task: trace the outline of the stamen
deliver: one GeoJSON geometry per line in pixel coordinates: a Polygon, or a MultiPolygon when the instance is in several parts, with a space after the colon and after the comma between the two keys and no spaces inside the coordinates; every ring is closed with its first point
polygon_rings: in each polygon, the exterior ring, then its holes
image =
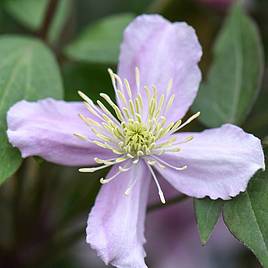
{"type": "Polygon", "coordinates": [[[84,103],[88,111],[92,114],[100,119],[102,119],[101,115],[95,111],[95,110],[89,103],[85,102],[84,103]]]}
{"type": "Polygon", "coordinates": [[[113,75],[118,83],[121,91],[123,91],[123,84],[121,79],[117,74],[113,73],[113,75]]]}
{"type": "Polygon", "coordinates": [[[104,159],[101,159],[97,157],[96,158],[95,156],[94,161],[99,164],[110,163],[113,161],[114,161],[119,158],[104,159]]]}
{"type": "Polygon", "coordinates": [[[157,118],[160,113],[162,109],[163,104],[165,99],[165,96],[162,94],[159,101],[158,106],[157,113],[156,114],[157,118]]]}
{"type": "Polygon", "coordinates": [[[170,98],[166,106],[164,113],[166,114],[168,112],[172,105],[174,101],[175,97],[174,93],[170,98]]]}
{"type": "Polygon", "coordinates": [[[116,84],[113,71],[111,70],[113,69],[108,68],[108,72],[111,78],[114,90],[117,90],[116,84]]]}
{"type": "Polygon", "coordinates": [[[86,95],[82,92],[80,91],[78,91],[78,93],[83,100],[84,98],[85,102],[87,102],[89,104],[93,103],[92,102],[92,100],[86,95]]]}
{"type": "Polygon", "coordinates": [[[119,90],[117,90],[117,93],[121,100],[126,106],[127,104],[127,102],[124,94],[119,90]]]}
{"type": "Polygon", "coordinates": [[[101,178],[100,179],[100,183],[102,184],[106,184],[110,182],[115,179],[118,175],[122,173],[122,171],[119,171],[116,173],[111,177],[107,179],[101,178]]]}
{"type": "Polygon", "coordinates": [[[80,167],[79,172],[86,173],[92,173],[98,170],[100,170],[110,166],[114,164],[105,164],[107,165],[98,166],[100,167],[85,168],[81,168],[80,167]]]}
{"type": "Polygon", "coordinates": [[[151,166],[149,165],[147,165],[152,175],[157,187],[159,196],[162,203],[164,204],[166,203],[164,195],[159,183],[155,174],[151,166]]]}
{"type": "Polygon", "coordinates": [[[130,117],[130,115],[128,109],[125,107],[122,108],[122,109],[127,119],[131,118],[130,117]]]}
{"type": "Polygon", "coordinates": [[[156,163],[156,161],[154,160],[149,160],[146,162],[150,165],[155,165],[156,163]]]}
{"type": "Polygon", "coordinates": [[[127,91],[129,98],[132,99],[132,94],[131,89],[129,83],[127,79],[124,79],[124,81],[127,91]]]}
{"type": "Polygon", "coordinates": [[[145,91],[146,93],[148,104],[149,106],[149,101],[151,98],[151,96],[150,91],[148,86],[144,86],[145,91]]]}
{"type": "Polygon", "coordinates": [[[120,170],[118,171],[124,172],[128,171],[130,168],[131,167],[126,168],[121,166],[120,165],[118,169],[120,170]]]}
{"type": "Polygon", "coordinates": [[[173,144],[176,140],[176,137],[172,137],[166,141],[163,142],[156,145],[155,148],[160,148],[165,146],[169,146],[173,144]]]}
{"type": "Polygon", "coordinates": [[[136,158],[131,162],[136,165],[139,161],[139,157],[136,158]]]}
{"type": "Polygon", "coordinates": [[[101,127],[101,125],[96,121],[90,118],[86,117],[80,113],[79,116],[88,126],[92,126],[93,125],[99,127],[101,127]]]}
{"type": "Polygon", "coordinates": [[[182,141],[174,143],[173,146],[176,146],[177,145],[186,143],[192,141],[194,137],[193,136],[189,136],[187,137],[182,141]]]}
{"type": "Polygon", "coordinates": [[[115,179],[118,175],[129,170],[132,167],[127,167],[127,165],[126,165],[123,167],[119,166],[119,171],[115,173],[112,177],[106,179],[102,178],[100,179],[100,183],[102,184],[106,184],[110,182],[115,179]]]}
{"type": "Polygon", "coordinates": [[[179,171],[185,170],[187,167],[187,165],[186,165],[179,167],[174,166],[159,158],[155,156],[151,156],[152,158],[168,167],[179,171]]]}
{"type": "MultiPolygon", "coordinates": [[[[106,115],[108,115],[110,118],[111,119],[115,122],[119,123],[118,121],[105,106],[101,101],[97,100],[97,103],[106,115]]],[[[124,119],[122,114],[120,110],[117,105],[115,105],[110,99],[111,103],[107,101],[109,99],[105,99],[111,106],[114,110],[116,114],[118,119],[121,121],[125,120],[124,119]]],[[[100,94],[103,98],[103,95],[107,95],[105,94],[100,94]]]]}
{"type": "Polygon", "coordinates": [[[142,98],[140,94],[137,95],[137,96],[140,107],[141,110],[143,110],[143,103],[142,98]]]}
{"type": "Polygon", "coordinates": [[[199,116],[200,116],[200,112],[198,112],[193,115],[182,124],[176,129],[172,132],[175,132],[181,129],[185,126],[188,125],[188,124],[199,116]]]}
{"type": "Polygon", "coordinates": [[[136,67],[135,70],[135,75],[136,81],[137,91],[139,95],[140,89],[140,72],[138,67],[136,67]]]}
{"type": "Polygon", "coordinates": [[[73,133],[73,135],[80,139],[84,141],[88,141],[88,138],[85,136],[79,133],[73,133]]]}
{"type": "MultiPolygon", "coordinates": [[[[80,119],[90,128],[95,137],[93,141],[86,136],[79,133],[74,133],[75,136],[84,141],[91,142],[118,155],[118,157],[106,159],[95,158],[96,163],[102,166],[87,168],[80,168],[79,172],[94,172],[119,163],[129,160],[130,166],[118,166],[118,170],[114,175],[107,179],[101,178],[100,182],[104,184],[109,182],[116,178],[120,173],[128,171],[132,166],[137,164],[141,159],[145,159],[147,165],[156,184],[161,202],[165,204],[165,198],[152,166],[163,168],[167,167],[177,170],[184,170],[188,166],[177,167],[163,160],[157,156],[167,152],[171,153],[180,151],[179,145],[188,142],[194,138],[191,136],[187,137],[182,141],[176,141],[176,136],[171,135],[185,126],[200,115],[199,111],[183,123],[179,120],[175,122],[168,121],[165,115],[174,103],[175,96],[172,92],[172,79],[169,80],[166,90],[163,94],[159,92],[156,86],[152,84],[152,87],[144,86],[145,93],[140,94],[141,81],[140,72],[137,66],[135,72],[136,87],[134,96],[129,83],[127,79],[122,80],[119,76],[110,69],[108,69],[117,98],[120,102],[119,106],[105,93],[99,94],[107,103],[103,104],[100,100],[96,101],[99,107],[97,107],[90,98],[80,91],[78,93],[84,101],[85,106],[91,114],[92,118],[79,114],[80,119]],[[109,106],[113,109],[115,114],[110,111],[109,106]],[[146,108],[143,107],[146,102],[146,108]]],[[[135,175],[124,194],[128,194],[134,186],[137,180],[135,175]]]]}
{"type": "Polygon", "coordinates": [[[131,182],[130,183],[127,188],[125,192],[125,195],[128,196],[135,185],[138,179],[138,176],[136,174],[136,170],[138,169],[134,168],[132,174],[131,182]]]}
{"type": "Polygon", "coordinates": [[[135,116],[135,111],[133,102],[130,98],[129,103],[130,111],[133,116],[134,118],[135,116]]]}
{"type": "Polygon", "coordinates": [[[168,83],[167,90],[167,95],[168,97],[173,86],[173,81],[171,78],[168,83]]]}

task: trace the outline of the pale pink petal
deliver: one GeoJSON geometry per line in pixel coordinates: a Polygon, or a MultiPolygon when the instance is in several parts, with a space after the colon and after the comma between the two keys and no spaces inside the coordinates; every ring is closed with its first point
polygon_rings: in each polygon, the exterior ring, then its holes
{"type": "Polygon", "coordinates": [[[188,136],[193,136],[194,140],[181,145],[181,151],[177,153],[170,153],[162,155],[161,159],[176,166],[180,166],[187,165],[187,170],[177,171],[170,168],[158,168],[158,170],[166,180],[178,190],[190,196],[201,198],[208,196],[213,199],[221,198],[224,199],[229,199],[246,190],[247,184],[256,171],[265,168],[264,160],[264,156],[260,140],[254,136],[246,133],[238,127],[228,124],[219,128],[207,130],[200,133],[183,133],[175,134],[178,141],[183,140],[188,136]]]}
{"type": "MultiPolygon", "coordinates": [[[[143,247],[145,241],[144,234],[144,227],[145,213],[150,181],[150,174],[142,160],[136,166],[134,165],[129,171],[122,173],[113,181],[107,184],[103,185],[97,198],[95,205],[89,215],[87,230],[87,241],[93,249],[97,250],[97,254],[101,257],[106,264],[110,263],[116,267],[123,268],[143,268],[147,267],[144,261],[145,253],[143,247]],[[133,179],[137,179],[135,186],[132,189],[128,196],[124,195],[126,190],[133,179]]],[[[114,166],[107,177],[115,174],[118,170],[118,166],[114,166]]]]}
{"type": "Polygon", "coordinates": [[[91,143],[81,140],[73,135],[77,132],[90,138],[92,133],[83,121],[79,118],[78,114],[82,113],[88,117],[92,117],[82,103],[76,102],[67,102],[50,99],[47,99],[35,102],[20,101],[9,109],[7,116],[8,129],[7,133],[10,143],[21,151],[22,157],[35,156],[39,156],[48,161],[64,165],[75,166],[95,164],[94,157],[109,158],[113,157],[110,151],[101,148],[91,143]]]}
{"type": "Polygon", "coordinates": [[[143,86],[147,85],[149,86],[156,85],[160,93],[165,93],[169,80],[173,79],[173,93],[176,95],[174,103],[175,110],[169,112],[168,120],[177,120],[183,117],[195,98],[201,78],[201,74],[198,65],[202,52],[197,37],[193,28],[183,22],[170,23],[169,21],[158,15],[143,15],[136,18],[125,30],[123,42],[121,48],[118,71],[120,77],[128,79],[133,90],[137,90],[135,84],[135,66],[139,67],[140,71],[141,85],[141,92],[144,92],[143,86]]]}

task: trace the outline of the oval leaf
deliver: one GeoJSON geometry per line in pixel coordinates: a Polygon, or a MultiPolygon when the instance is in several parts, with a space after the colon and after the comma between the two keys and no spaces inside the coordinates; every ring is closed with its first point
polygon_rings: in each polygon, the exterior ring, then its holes
{"type": "Polygon", "coordinates": [[[216,42],[214,50],[214,61],[209,72],[208,81],[202,85],[195,103],[193,109],[201,112],[200,120],[206,125],[210,127],[216,127],[224,123],[230,123],[241,124],[246,118],[255,101],[257,95],[259,91],[261,79],[263,74],[263,52],[258,31],[253,21],[247,16],[239,5],[235,5],[232,9],[230,14],[227,19],[225,25],[216,42]]]}
{"type": "Polygon", "coordinates": [[[35,39],[11,36],[4,36],[0,38],[0,57],[2,60],[0,64],[0,157],[1,161],[0,172],[0,184],[8,177],[13,174],[20,164],[21,160],[19,152],[11,146],[8,142],[6,134],[6,115],[8,108],[18,101],[23,99],[30,100],[37,100],[47,97],[62,98],[63,92],[62,82],[57,64],[51,52],[39,41],[35,39]]]}
{"type": "Polygon", "coordinates": [[[194,199],[194,204],[196,221],[197,223],[201,241],[202,245],[205,245],[209,239],[210,236],[217,222],[220,215],[222,209],[223,203],[221,200],[212,200],[208,198],[203,198],[205,199],[194,199]]]}
{"type": "Polygon", "coordinates": [[[122,15],[117,15],[106,18],[99,21],[93,25],[88,26],[78,39],[69,45],[65,50],[66,55],[74,60],[95,63],[109,63],[114,64],[118,62],[119,49],[122,38],[122,35],[125,28],[134,17],[133,15],[129,14],[120,14],[122,15]]]}
{"type": "Polygon", "coordinates": [[[223,211],[225,223],[231,232],[242,242],[251,249],[265,268],[268,268],[268,171],[260,172],[252,179],[247,191],[236,198],[225,203],[223,211]]]}

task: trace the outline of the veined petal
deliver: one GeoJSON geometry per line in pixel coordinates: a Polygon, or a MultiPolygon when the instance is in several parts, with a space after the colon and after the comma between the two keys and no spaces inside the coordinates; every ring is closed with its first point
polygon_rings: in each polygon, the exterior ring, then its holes
{"type": "MultiPolygon", "coordinates": [[[[87,241],[91,246],[103,260],[107,264],[109,263],[119,268],[146,268],[144,261],[145,253],[143,247],[145,241],[144,234],[144,225],[145,215],[150,179],[150,174],[142,160],[136,165],[134,165],[129,171],[121,173],[116,179],[109,183],[102,186],[97,198],[95,205],[89,215],[87,230],[87,241]],[[127,197],[125,191],[131,183],[133,179],[137,180],[134,186],[127,197]]],[[[118,170],[118,166],[114,166],[107,177],[114,175],[118,170]]]]}
{"type": "Polygon", "coordinates": [[[170,23],[169,21],[158,15],[143,15],[138,17],[126,28],[120,54],[118,72],[120,77],[127,78],[133,91],[137,90],[135,83],[135,67],[140,68],[141,93],[145,95],[143,86],[149,86],[156,85],[159,95],[165,93],[170,79],[173,79],[173,86],[170,95],[175,94],[174,106],[177,110],[170,111],[167,117],[170,121],[176,121],[182,118],[195,98],[201,78],[201,73],[198,67],[198,63],[202,53],[197,37],[193,28],[183,22],[170,23]]]}
{"type": "MultiPolygon", "coordinates": [[[[12,106],[8,112],[7,118],[8,128],[7,132],[10,143],[21,151],[22,157],[35,156],[39,156],[51,162],[64,165],[75,166],[95,164],[94,158],[98,156],[105,159],[105,157],[110,158],[113,156],[110,150],[103,149],[87,141],[82,140],[74,136],[74,133],[78,133],[88,138],[92,136],[90,129],[86,125],[79,117],[79,112],[89,117],[90,115],[82,103],[74,102],[67,103],[63,101],[59,101],[51,99],[47,99],[36,102],[21,101],[12,106]]],[[[99,120],[95,118],[93,120],[99,120]]]]}
{"type": "Polygon", "coordinates": [[[162,154],[161,159],[174,165],[187,165],[187,170],[179,171],[169,168],[157,168],[164,178],[178,190],[190,196],[201,198],[208,196],[213,199],[221,198],[222,199],[229,199],[246,190],[247,184],[256,171],[265,168],[264,156],[260,140],[254,136],[246,133],[240,128],[230,124],[226,124],[219,128],[207,130],[200,133],[185,133],[175,134],[178,141],[183,139],[189,135],[194,137],[192,141],[180,145],[182,150],[177,153],[162,154]]]}

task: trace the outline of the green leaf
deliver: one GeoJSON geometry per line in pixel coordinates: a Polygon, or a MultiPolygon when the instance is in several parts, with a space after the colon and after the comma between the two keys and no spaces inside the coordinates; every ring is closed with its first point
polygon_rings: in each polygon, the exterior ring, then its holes
{"type": "Polygon", "coordinates": [[[89,95],[92,100],[95,101],[100,98],[99,93],[105,93],[114,99],[115,95],[114,91],[108,71],[107,72],[108,67],[103,65],[95,65],[72,63],[68,63],[63,66],[63,73],[65,93],[65,100],[70,101],[81,101],[81,98],[76,91],[80,90],[89,95]]]}
{"type": "MultiPolygon", "coordinates": [[[[48,0],[5,0],[5,8],[9,14],[10,14],[20,22],[31,30],[36,31],[40,28],[44,18],[48,3],[48,0]]],[[[60,32],[68,14],[70,13],[71,5],[71,0],[60,0],[59,4],[57,8],[55,17],[53,19],[51,27],[49,33],[49,40],[53,42],[55,41],[60,32]]]]}
{"type": "Polygon", "coordinates": [[[252,250],[262,264],[264,268],[268,268],[268,171],[263,172],[258,172],[251,181],[249,186],[247,192],[243,193],[237,197],[225,203],[223,211],[225,223],[234,236],[237,238],[252,250]]]}
{"type": "Polygon", "coordinates": [[[223,201],[219,200],[212,200],[208,198],[203,198],[205,199],[194,199],[194,204],[196,221],[197,223],[201,241],[202,245],[205,245],[209,239],[210,236],[217,222],[221,212],[223,204],[223,201]]]}
{"type": "Polygon", "coordinates": [[[88,26],[76,41],[67,46],[65,50],[66,55],[74,60],[87,62],[94,63],[108,63],[112,64],[118,62],[119,49],[122,38],[123,31],[125,28],[134,17],[133,15],[129,14],[123,14],[119,15],[115,15],[101,20],[92,25],[88,26]]]}
{"type": "Polygon", "coordinates": [[[33,30],[37,30],[41,25],[47,6],[48,1],[46,0],[6,0],[5,3],[5,9],[13,16],[27,27],[33,30]]]}
{"type": "Polygon", "coordinates": [[[253,21],[247,16],[239,5],[234,5],[216,42],[214,49],[214,59],[208,77],[208,81],[201,86],[199,93],[193,108],[196,111],[201,111],[201,115],[200,120],[206,125],[210,127],[216,127],[224,123],[229,123],[242,124],[252,107],[259,91],[261,79],[263,74],[263,51],[258,31],[253,21]]]}
{"type": "Polygon", "coordinates": [[[53,19],[52,24],[49,31],[49,39],[51,42],[55,42],[59,37],[63,28],[64,24],[66,21],[68,16],[71,12],[72,2],[72,0],[60,0],[59,4],[57,8],[55,17],[53,19]]]}
{"type": "Polygon", "coordinates": [[[62,98],[63,88],[58,66],[50,50],[39,41],[35,39],[13,36],[2,36],[0,39],[0,57],[2,60],[0,64],[0,157],[1,161],[0,172],[0,184],[8,177],[12,175],[19,166],[21,162],[21,158],[19,152],[10,145],[7,139],[6,132],[6,114],[10,106],[22,99],[31,100],[36,100],[48,97],[62,98]]]}

